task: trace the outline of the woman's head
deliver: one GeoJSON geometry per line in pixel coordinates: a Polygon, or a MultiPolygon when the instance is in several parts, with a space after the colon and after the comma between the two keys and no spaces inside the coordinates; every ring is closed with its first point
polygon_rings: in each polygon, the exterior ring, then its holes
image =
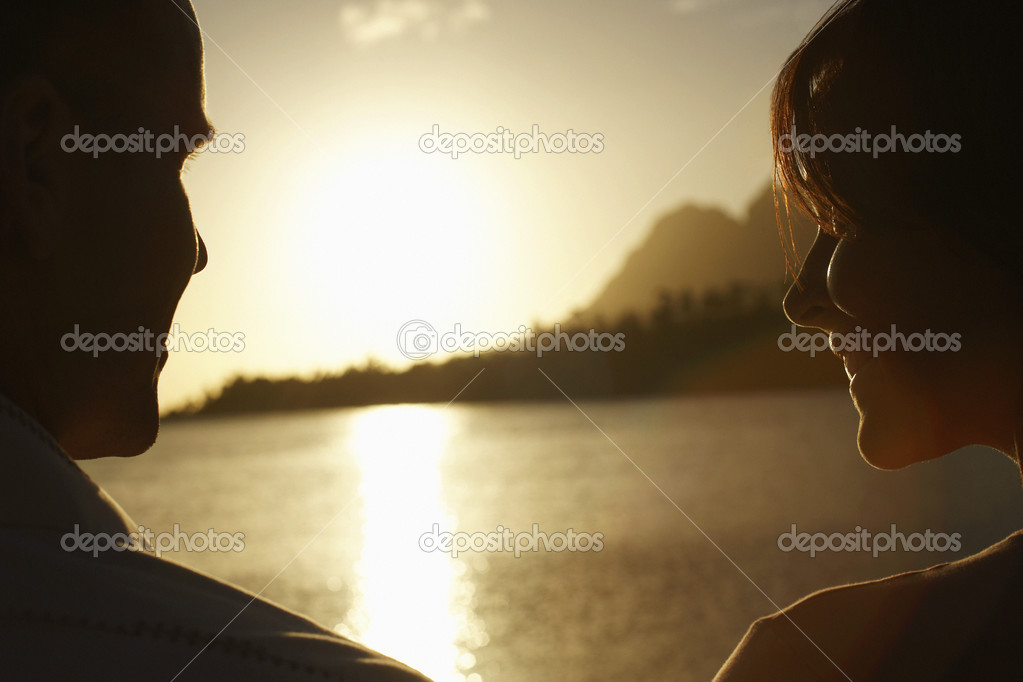
{"type": "Polygon", "coordinates": [[[837,4],[816,26],[789,59],[780,73],[773,95],[772,127],[774,132],[776,177],[806,209],[830,226],[833,218],[838,228],[872,225],[898,227],[908,222],[956,231],[997,257],[1008,243],[1023,248],[1023,239],[1014,228],[1018,172],[1012,125],[1017,119],[1020,54],[1003,4],[986,0],[901,0],[897,4],[881,0],[848,0],[837,4]],[[826,151],[803,150],[785,143],[792,133],[814,137],[819,145],[828,136],[826,151]],[[847,151],[851,135],[864,151],[847,151]],[[844,150],[832,152],[838,142],[844,150]]]}
{"type": "Polygon", "coordinates": [[[887,469],[939,456],[969,443],[984,443],[1013,454],[1023,370],[1014,345],[1023,297],[1023,238],[1014,212],[1019,173],[1008,126],[1019,61],[1002,5],[991,2],[853,0],[841,3],[824,17],[787,62],[775,87],[772,116],[777,183],[799,208],[814,216],[822,228],[784,305],[795,323],[842,334],[846,367],[854,377],[851,390],[861,415],[859,445],[868,462],[887,469]]]}

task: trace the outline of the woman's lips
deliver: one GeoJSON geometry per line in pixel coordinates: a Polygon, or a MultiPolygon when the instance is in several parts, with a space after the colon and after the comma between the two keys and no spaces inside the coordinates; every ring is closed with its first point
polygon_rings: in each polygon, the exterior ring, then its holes
{"type": "Polygon", "coordinates": [[[843,352],[839,354],[842,358],[846,373],[850,381],[852,380],[863,367],[874,359],[873,355],[869,352],[859,351],[843,352]]]}

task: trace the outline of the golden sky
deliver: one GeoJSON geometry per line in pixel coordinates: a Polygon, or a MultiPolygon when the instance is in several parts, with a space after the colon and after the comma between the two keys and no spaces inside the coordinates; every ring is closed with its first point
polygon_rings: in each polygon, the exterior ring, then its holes
{"type": "Polygon", "coordinates": [[[245,136],[242,154],[202,154],[184,176],[197,224],[210,252],[209,268],[193,279],[175,318],[182,332],[245,333],[245,351],[238,353],[174,353],[160,383],[163,406],[170,409],[237,374],[304,375],[363,362],[371,356],[396,367],[408,362],[396,350],[396,333],[409,319],[427,320],[437,328],[501,332],[538,322],[555,323],[587,303],[645,235],[657,216],[685,201],[716,204],[738,214],[771,174],[767,105],[772,79],[785,58],[831,3],[815,0],[638,0],[599,3],[570,0],[245,0],[194,0],[206,40],[208,112],[222,134],[245,136]],[[586,153],[464,154],[458,157],[421,151],[421,138],[436,127],[441,133],[527,133],[600,135],[602,149],[586,153]]]}

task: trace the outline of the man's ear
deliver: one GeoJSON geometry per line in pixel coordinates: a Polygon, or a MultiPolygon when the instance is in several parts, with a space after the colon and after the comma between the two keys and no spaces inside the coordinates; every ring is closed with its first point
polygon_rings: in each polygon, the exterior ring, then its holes
{"type": "Polygon", "coordinates": [[[39,261],[49,257],[59,236],[61,193],[70,159],[62,147],[62,138],[67,134],[70,120],[70,111],[64,99],[47,79],[39,76],[30,76],[16,80],[7,91],[0,105],[0,203],[3,209],[3,218],[0,222],[0,243],[9,247],[20,243],[28,256],[39,261]]]}

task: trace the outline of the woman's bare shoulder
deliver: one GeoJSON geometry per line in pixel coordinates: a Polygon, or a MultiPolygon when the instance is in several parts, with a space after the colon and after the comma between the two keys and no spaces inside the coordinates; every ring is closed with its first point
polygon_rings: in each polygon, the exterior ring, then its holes
{"type": "Polygon", "coordinates": [[[977,554],[957,561],[876,580],[831,588],[809,595],[784,610],[756,621],[716,678],[722,682],[759,679],[854,680],[953,679],[952,670],[973,675],[980,670],[996,672],[1018,664],[1011,642],[1023,638],[1023,533],[1017,533],[977,554]]]}

